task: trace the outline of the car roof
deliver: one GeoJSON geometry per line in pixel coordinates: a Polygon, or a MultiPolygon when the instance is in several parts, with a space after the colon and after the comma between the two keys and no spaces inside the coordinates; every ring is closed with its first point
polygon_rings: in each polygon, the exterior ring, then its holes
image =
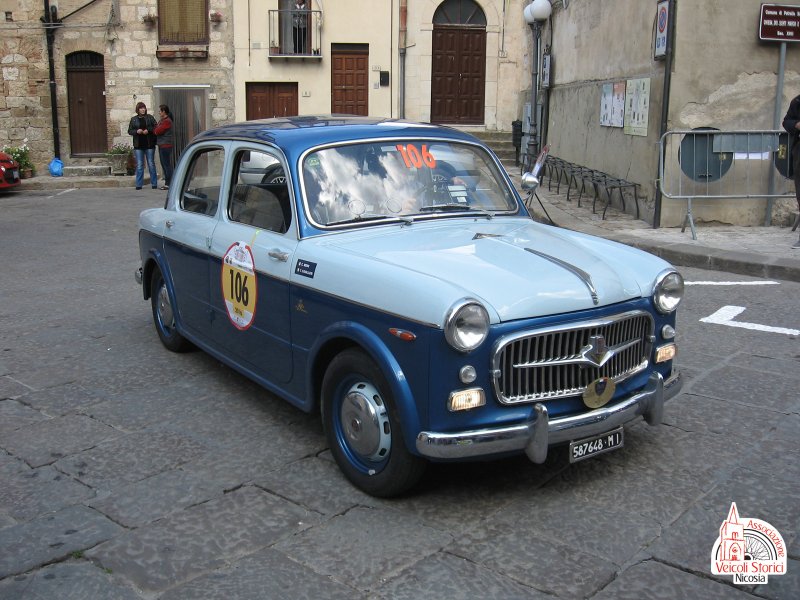
{"type": "Polygon", "coordinates": [[[441,138],[472,142],[478,141],[475,137],[452,128],[425,123],[419,123],[396,119],[350,116],[352,115],[311,115],[248,121],[221,126],[201,132],[194,139],[192,143],[217,139],[235,139],[271,143],[280,147],[288,154],[297,154],[310,147],[331,143],[368,139],[407,137],[412,138],[441,138]]]}

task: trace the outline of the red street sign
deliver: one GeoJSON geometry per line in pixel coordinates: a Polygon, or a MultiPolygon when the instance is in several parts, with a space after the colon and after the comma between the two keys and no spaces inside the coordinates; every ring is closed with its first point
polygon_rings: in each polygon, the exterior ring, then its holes
{"type": "Polygon", "coordinates": [[[759,38],[764,41],[793,42],[800,42],[800,6],[796,6],[773,4],[761,4],[759,38]]]}

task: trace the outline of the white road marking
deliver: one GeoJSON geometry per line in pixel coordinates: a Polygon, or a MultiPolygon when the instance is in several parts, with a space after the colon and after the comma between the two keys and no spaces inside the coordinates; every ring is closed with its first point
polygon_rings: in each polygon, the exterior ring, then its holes
{"type": "Polygon", "coordinates": [[[52,199],[64,194],[75,191],[77,189],[75,188],[68,188],[70,189],[65,189],[55,194],[48,196],[47,199],[52,199]]]}
{"type": "Polygon", "coordinates": [[[701,322],[724,325],[746,329],[797,336],[800,335],[800,330],[770,326],[753,323],[733,321],[733,319],[745,311],[746,307],[732,306],[724,306],[711,315],[700,319],[701,322]]]}
{"type": "Polygon", "coordinates": [[[779,285],[779,282],[775,281],[702,281],[685,281],[684,284],[688,286],[693,285],[722,286],[748,286],[771,285],[779,285]]]}

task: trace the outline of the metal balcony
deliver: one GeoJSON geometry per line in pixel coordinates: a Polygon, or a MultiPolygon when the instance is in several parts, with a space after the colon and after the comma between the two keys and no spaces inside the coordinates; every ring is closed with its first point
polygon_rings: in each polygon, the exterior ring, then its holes
{"type": "Polygon", "coordinates": [[[307,58],[321,58],[322,41],[321,36],[321,29],[322,11],[312,10],[269,10],[269,38],[270,42],[269,57],[290,58],[294,57],[307,58]]]}

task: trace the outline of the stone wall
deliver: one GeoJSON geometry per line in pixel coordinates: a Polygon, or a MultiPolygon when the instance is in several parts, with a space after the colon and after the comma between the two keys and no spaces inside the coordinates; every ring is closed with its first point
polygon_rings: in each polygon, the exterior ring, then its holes
{"type": "MultiPolygon", "coordinates": [[[[126,127],[138,101],[145,101],[151,113],[156,113],[154,85],[207,85],[217,99],[211,102],[210,126],[233,120],[233,29],[227,0],[210,0],[210,9],[223,12],[223,22],[209,24],[210,41],[206,58],[170,57],[157,58],[158,28],[141,21],[145,13],[157,14],[157,0],[102,0],[87,6],[85,1],[63,0],[58,3],[58,15],[64,22],[55,30],[54,61],[61,158],[66,166],[105,162],[104,156],[80,158],[71,157],[65,57],[74,51],[92,51],[105,56],[105,81],[108,146],[131,141],[126,127]]],[[[13,21],[0,21],[0,67],[2,71],[0,106],[0,144],[21,145],[26,138],[37,172],[44,173],[54,153],[48,62],[45,31],[40,19],[44,8],[39,0],[0,0],[0,12],[12,11],[13,21]]]]}
{"type": "MultiPolygon", "coordinates": [[[[571,0],[566,9],[555,1],[552,18],[543,31],[543,44],[551,46],[554,66],[549,102],[548,139],[554,155],[640,183],[645,217],[652,220],[658,177],[658,158],[665,69],[665,62],[653,59],[657,11],[656,0],[571,0]],[[649,123],[646,136],[629,135],[621,128],[600,126],[600,102],[603,85],[641,78],[650,79],[649,123]]],[[[669,101],[667,131],[709,126],[723,130],[772,129],[778,69],[778,45],[758,42],[759,3],[752,0],[707,0],[703,2],[675,0],[675,50],[669,101]]],[[[697,221],[751,225],[764,224],[766,200],[698,200],[692,208],[697,221]]],[[[800,44],[790,44],[787,51],[784,96],[779,102],[781,114],[787,110],[789,99],[800,92],[800,44]]],[[[660,224],[667,226],[680,224],[686,211],[686,200],[663,199],[660,224]]],[[[786,209],[795,201],[778,200],[776,214],[785,221],[786,209]]],[[[781,179],[777,191],[784,191],[788,183],[781,179]]],[[[792,0],[775,0],[779,4],[798,4],[792,0]]],[[[667,165],[675,169],[675,159],[667,165]]]]}

